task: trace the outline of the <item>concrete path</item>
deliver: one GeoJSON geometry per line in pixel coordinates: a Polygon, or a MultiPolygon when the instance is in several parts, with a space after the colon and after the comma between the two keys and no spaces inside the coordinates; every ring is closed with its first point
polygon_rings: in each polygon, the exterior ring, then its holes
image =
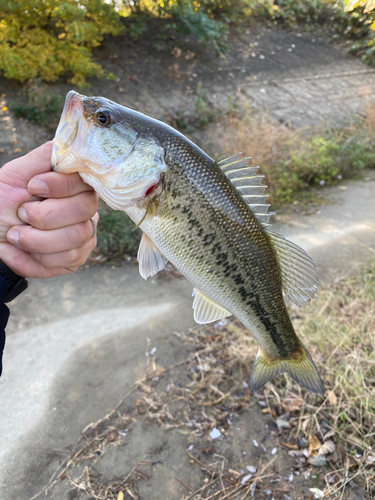
{"type": "MultiPolygon", "coordinates": [[[[0,430],[0,498],[6,500],[27,500],[44,486],[79,438],[84,427],[109,412],[144,372],[147,340],[150,348],[157,347],[159,365],[166,366],[185,358],[185,354],[172,331],[186,331],[194,325],[192,310],[191,285],[182,279],[166,280],[151,279],[146,282],[140,277],[136,266],[125,265],[119,268],[95,267],[82,270],[75,274],[46,281],[31,280],[30,289],[11,304],[11,316],[4,359],[4,374],[0,383],[0,430]]],[[[346,274],[373,257],[375,249],[375,179],[326,190],[335,204],[324,206],[312,216],[281,216],[273,228],[305,248],[317,263],[323,283],[340,274],[346,274]]],[[[175,434],[161,434],[155,428],[147,437],[149,446],[166,439],[175,453],[185,450],[187,444],[175,434]]],[[[151,485],[155,494],[148,493],[147,499],[166,498],[176,485],[166,477],[161,481],[160,477],[151,485]]],[[[65,499],[67,485],[61,484],[47,498],[65,499]]],[[[252,419],[261,426],[260,410],[253,408],[252,419]]],[[[179,493],[167,498],[179,499],[179,493]]]]}

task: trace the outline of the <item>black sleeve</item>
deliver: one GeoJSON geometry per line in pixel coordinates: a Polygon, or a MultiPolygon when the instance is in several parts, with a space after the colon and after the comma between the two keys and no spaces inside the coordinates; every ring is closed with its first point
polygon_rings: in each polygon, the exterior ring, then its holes
{"type": "Polygon", "coordinates": [[[5,279],[0,276],[0,377],[2,372],[2,360],[3,352],[5,344],[5,329],[8,321],[9,315],[9,308],[5,305],[4,301],[8,288],[8,284],[5,279]]]}

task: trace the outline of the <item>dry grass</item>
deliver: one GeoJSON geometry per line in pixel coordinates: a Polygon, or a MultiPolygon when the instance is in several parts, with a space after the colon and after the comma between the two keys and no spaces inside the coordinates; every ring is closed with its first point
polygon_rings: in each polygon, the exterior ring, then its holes
{"type": "Polygon", "coordinates": [[[305,394],[297,384],[285,377],[285,386],[281,385],[280,380],[268,385],[264,390],[271,412],[278,408],[292,406],[290,415],[298,424],[290,433],[291,442],[295,442],[303,435],[306,439],[314,436],[317,440],[316,456],[320,456],[322,448],[328,442],[331,450],[326,457],[336,472],[326,475],[325,498],[347,498],[345,488],[356,475],[362,478],[369,493],[375,495],[375,304],[375,268],[369,272],[351,279],[343,279],[322,290],[317,298],[305,309],[292,308],[294,325],[318,364],[320,373],[325,383],[327,391],[323,402],[313,394],[305,394]]]}
{"type": "Polygon", "coordinates": [[[207,133],[208,137],[206,146],[213,158],[225,153],[241,152],[252,157],[251,163],[260,166],[260,173],[265,176],[265,183],[269,188],[268,192],[272,204],[279,205],[292,202],[301,196],[301,192],[307,187],[317,187],[338,182],[342,179],[355,177],[363,169],[375,167],[374,143],[375,135],[375,101],[368,99],[365,115],[352,125],[339,129],[333,129],[328,126],[322,126],[314,128],[294,129],[265,115],[252,114],[246,108],[246,104],[240,106],[241,111],[227,113],[217,122],[212,125],[207,133]]]}
{"type": "MultiPolygon", "coordinates": [[[[342,279],[321,290],[311,304],[302,309],[292,306],[291,312],[296,330],[316,361],[327,391],[324,399],[306,391],[287,376],[281,376],[265,386],[261,393],[254,395],[246,385],[257,350],[256,342],[249,336],[237,320],[217,323],[186,334],[176,333],[182,344],[187,345],[192,353],[187,359],[162,370],[157,370],[154,358],[146,355],[146,374],[110,413],[83,429],[83,437],[77,448],[60,467],[44,491],[48,491],[63,478],[69,481],[76,499],[81,491],[98,500],[117,500],[142,499],[137,485],[153,476],[153,465],[145,457],[124,473],[122,478],[104,482],[96,472],[95,465],[111,446],[119,446],[124,438],[124,429],[141,420],[156,423],[166,431],[176,429],[196,439],[209,435],[213,428],[229,431],[235,414],[240,413],[255,399],[261,405],[263,414],[274,421],[274,434],[290,457],[296,461],[294,467],[306,479],[316,476],[314,482],[322,498],[336,500],[374,498],[375,492],[375,266],[349,279],[342,279]],[[169,373],[179,378],[183,372],[189,381],[184,387],[159,381],[169,373]],[[184,406],[186,411],[175,411],[177,403],[184,406]],[[128,410],[123,406],[126,399],[128,410]]],[[[203,474],[202,484],[193,491],[190,486],[189,476],[175,479],[187,490],[183,500],[240,499],[251,497],[261,488],[271,492],[275,499],[284,498],[287,491],[277,490],[281,476],[272,465],[273,459],[258,467],[258,471],[246,480],[238,465],[229,463],[225,456],[207,453],[204,459],[192,452],[182,450],[203,474]]]]}

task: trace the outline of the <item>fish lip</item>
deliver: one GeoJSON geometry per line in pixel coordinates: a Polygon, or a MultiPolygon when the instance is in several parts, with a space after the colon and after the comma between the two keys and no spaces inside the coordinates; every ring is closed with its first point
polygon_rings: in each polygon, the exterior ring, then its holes
{"type": "Polygon", "coordinates": [[[73,90],[68,92],[65,101],[64,106],[56,132],[53,140],[54,144],[52,152],[51,162],[52,170],[55,171],[59,171],[59,166],[57,165],[59,157],[59,150],[67,146],[71,146],[68,143],[70,138],[72,143],[73,143],[77,134],[79,124],[77,117],[82,114],[82,102],[85,96],[78,93],[73,90]],[[69,130],[72,133],[69,135],[69,130]],[[75,134],[73,138],[73,134],[75,134]]]}
{"type": "Polygon", "coordinates": [[[72,113],[75,108],[82,108],[82,101],[86,97],[78,93],[73,90],[71,90],[67,94],[62,114],[61,119],[62,120],[72,113]]]}

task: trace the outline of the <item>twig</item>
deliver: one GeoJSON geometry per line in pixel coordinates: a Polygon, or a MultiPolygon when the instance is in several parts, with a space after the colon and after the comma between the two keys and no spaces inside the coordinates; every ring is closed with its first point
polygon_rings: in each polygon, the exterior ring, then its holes
{"type": "Polygon", "coordinates": [[[191,495],[192,489],[193,488],[191,488],[185,483],[181,480],[175,477],[174,479],[184,486],[189,492],[191,495]]]}
{"type": "Polygon", "coordinates": [[[206,465],[198,459],[192,454],[188,451],[187,452],[187,453],[189,456],[191,458],[203,467],[212,475],[214,472],[206,465]]]}

